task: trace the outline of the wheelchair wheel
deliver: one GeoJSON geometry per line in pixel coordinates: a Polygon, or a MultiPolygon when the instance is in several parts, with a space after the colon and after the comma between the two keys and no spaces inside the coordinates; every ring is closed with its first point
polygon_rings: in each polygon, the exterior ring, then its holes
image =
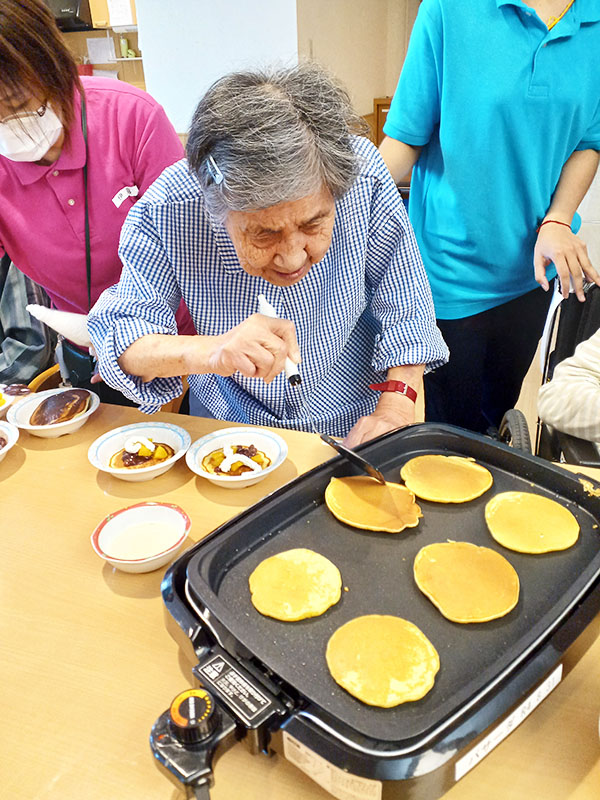
{"type": "Polygon", "coordinates": [[[499,437],[501,441],[515,448],[528,453],[532,453],[531,439],[527,422],[523,413],[516,409],[510,409],[504,416],[500,425],[499,432],[499,437]]]}

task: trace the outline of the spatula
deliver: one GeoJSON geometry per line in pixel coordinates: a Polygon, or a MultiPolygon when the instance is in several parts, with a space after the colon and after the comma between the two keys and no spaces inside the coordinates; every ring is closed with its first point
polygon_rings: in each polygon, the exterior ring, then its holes
{"type": "Polygon", "coordinates": [[[382,484],[386,482],[382,473],[353,450],[347,447],[327,434],[320,432],[320,438],[348,460],[360,468],[370,476],[382,484]]]}

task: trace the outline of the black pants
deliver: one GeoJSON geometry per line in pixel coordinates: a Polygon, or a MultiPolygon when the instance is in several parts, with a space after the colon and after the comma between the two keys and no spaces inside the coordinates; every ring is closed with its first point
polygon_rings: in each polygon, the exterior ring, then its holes
{"type": "Polygon", "coordinates": [[[445,365],[424,377],[426,421],[442,422],[485,433],[490,426],[498,427],[505,412],[515,405],[525,376],[535,353],[545,322],[552,292],[545,292],[540,288],[494,308],[466,318],[451,320],[437,320],[438,325],[450,350],[450,361],[445,365]]]}

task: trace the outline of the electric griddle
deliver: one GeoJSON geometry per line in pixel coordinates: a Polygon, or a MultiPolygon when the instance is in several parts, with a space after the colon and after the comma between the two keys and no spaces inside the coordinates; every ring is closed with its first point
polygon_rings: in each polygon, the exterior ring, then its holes
{"type": "Polygon", "coordinates": [[[353,474],[353,466],[338,457],[297,478],[226,524],[182,555],[167,572],[161,586],[171,632],[187,651],[200,689],[182,694],[156,722],[150,739],[156,759],[196,797],[208,797],[212,758],[240,738],[255,752],[280,752],[341,800],[436,800],[542,701],[561,679],[561,656],[600,608],[600,499],[576,475],[492,440],[451,426],[425,423],[401,429],[362,446],[359,451],[383,472],[387,480],[399,481],[399,468],[412,457],[433,452],[471,457],[491,470],[495,483],[483,496],[463,505],[440,504],[417,499],[424,514],[418,526],[396,534],[361,531],[338,522],[323,503],[329,478],[353,474]],[[329,636],[342,624],[362,614],[394,614],[414,622],[436,647],[442,664],[434,686],[424,698],[388,710],[365,705],[338,686],[328,672],[324,653],[329,636]],[[486,623],[462,625],[448,621],[417,588],[412,575],[413,560],[421,546],[450,539],[488,546],[502,553],[518,571],[521,587],[519,603],[506,617],[486,623]],[[262,559],[296,546],[312,549],[329,558],[341,571],[344,588],[340,602],[321,616],[289,624],[259,615],[251,603],[247,577],[262,559]],[[540,555],[519,554],[502,547],[491,538],[484,520],[485,503],[496,493],[509,490],[531,491],[555,499],[574,513],[582,529],[578,542],[568,550],[540,555]]]}

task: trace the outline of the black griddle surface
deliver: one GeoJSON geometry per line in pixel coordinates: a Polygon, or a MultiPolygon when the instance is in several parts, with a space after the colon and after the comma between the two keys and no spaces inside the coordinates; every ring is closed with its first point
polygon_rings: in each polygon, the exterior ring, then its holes
{"type": "Polygon", "coordinates": [[[410,427],[361,448],[361,452],[385,473],[386,479],[399,481],[399,467],[410,458],[427,452],[471,456],[491,470],[495,485],[477,500],[455,506],[418,500],[424,514],[418,526],[398,534],[369,533],[344,525],[333,517],[324,503],[323,494],[330,477],[352,474],[352,468],[336,459],[302,476],[224,527],[200,545],[187,566],[188,590],[194,601],[210,611],[211,624],[238,654],[250,654],[302,695],[363,735],[390,743],[422,736],[490,686],[503,671],[516,668],[526,653],[543,642],[600,575],[600,501],[586,494],[578,479],[553,466],[481,437],[446,426],[422,425],[410,427]],[[439,653],[441,665],[434,687],[423,699],[386,710],[367,706],[344,691],[329,675],[324,652],[330,635],[349,619],[366,614],[394,614],[412,621],[427,635],[439,653]],[[412,571],[415,554],[425,545],[450,539],[488,546],[503,554],[519,573],[521,588],[518,606],[504,618],[486,623],[464,625],[447,621],[415,586],[412,571]],[[340,602],[320,617],[293,623],[280,622],[260,615],[251,604],[247,578],[260,561],[285,549],[304,547],[320,552],[339,567],[345,588],[340,602]],[[488,532],[484,517],[485,503],[497,493],[508,490],[533,491],[561,502],[574,513],[582,529],[577,544],[565,551],[541,555],[518,554],[499,546],[488,532]]]}

